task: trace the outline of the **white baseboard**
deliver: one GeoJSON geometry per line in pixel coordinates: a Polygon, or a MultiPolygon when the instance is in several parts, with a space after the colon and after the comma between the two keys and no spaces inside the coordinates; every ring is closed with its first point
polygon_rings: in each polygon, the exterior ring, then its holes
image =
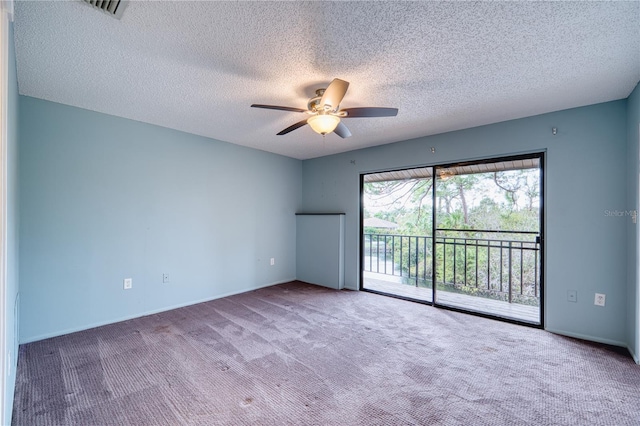
{"type": "Polygon", "coordinates": [[[103,321],[89,324],[85,326],[75,327],[55,332],[34,336],[20,341],[20,345],[59,336],[103,326],[142,317],[155,314],[210,301],[243,293],[288,282],[295,281],[295,278],[284,280],[261,285],[254,287],[237,290],[202,299],[164,307],[157,309],[151,310],[136,314],[122,317],[112,320],[103,321]]]}
{"type": "Polygon", "coordinates": [[[608,339],[577,333],[569,332],[562,330],[558,330],[549,328],[545,328],[545,330],[552,333],[561,335],[580,339],[600,343],[627,348],[626,342],[608,339]]]}

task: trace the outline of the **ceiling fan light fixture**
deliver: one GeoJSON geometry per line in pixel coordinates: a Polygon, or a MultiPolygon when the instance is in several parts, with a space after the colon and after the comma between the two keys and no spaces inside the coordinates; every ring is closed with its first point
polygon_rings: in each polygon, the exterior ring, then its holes
{"type": "Polygon", "coordinates": [[[316,96],[309,99],[306,109],[283,106],[260,104],[252,104],[251,107],[310,114],[310,118],[299,121],[277,133],[278,136],[285,135],[308,124],[309,124],[313,131],[324,136],[332,132],[342,138],[348,138],[352,136],[348,128],[341,122],[341,118],[360,117],[392,117],[398,114],[398,108],[374,107],[363,107],[340,109],[340,105],[348,89],[349,83],[339,79],[334,79],[326,89],[316,89],[316,96]]]}
{"type": "Polygon", "coordinates": [[[340,122],[340,118],[336,116],[332,115],[324,114],[319,114],[313,116],[309,118],[307,122],[316,133],[323,135],[333,132],[340,122]]]}

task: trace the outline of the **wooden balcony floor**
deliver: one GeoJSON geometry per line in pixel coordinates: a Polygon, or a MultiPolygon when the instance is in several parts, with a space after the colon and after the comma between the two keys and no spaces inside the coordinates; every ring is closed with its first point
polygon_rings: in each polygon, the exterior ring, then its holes
{"type": "MultiPolygon", "coordinates": [[[[540,307],[507,302],[445,291],[437,291],[436,296],[438,304],[501,317],[540,325],[540,307]]],[[[385,293],[428,302],[432,302],[432,289],[397,282],[397,278],[380,274],[364,272],[364,288],[385,293]]]]}

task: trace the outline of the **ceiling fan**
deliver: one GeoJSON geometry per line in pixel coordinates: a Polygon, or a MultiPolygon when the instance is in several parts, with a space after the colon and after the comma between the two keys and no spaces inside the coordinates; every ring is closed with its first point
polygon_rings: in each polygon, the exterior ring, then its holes
{"type": "Polygon", "coordinates": [[[305,125],[309,124],[314,131],[322,135],[333,132],[345,139],[352,135],[348,128],[341,122],[341,118],[381,117],[396,116],[398,112],[398,108],[370,107],[362,107],[339,109],[350,83],[340,79],[334,79],[326,89],[316,89],[316,96],[310,99],[306,109],[292,107],[258,104],[252,104],[251,107],[305,113],[312,116],[296,123],[277,133],[277,135],[284,135],[305,125]]]}

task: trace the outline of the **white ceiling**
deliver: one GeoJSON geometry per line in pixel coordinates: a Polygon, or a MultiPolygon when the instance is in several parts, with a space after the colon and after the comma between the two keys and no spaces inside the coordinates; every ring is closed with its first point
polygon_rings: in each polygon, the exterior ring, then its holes
{"type": "Polygon", "coordinates": [[[395,2],[317,2],[130,1],[120,21],[79,1],[17,1],[15,5],[15,39],[19,90],[21,94],[176,129],[300,159],[309,158],[627,97],[640,79],[640,2],[395,2]],[[315,89],[325,87],[335,77],[352,83],[341,107],[375,106],[400,108],[397,117],[344,119],[354,136],[345,140],[332,133],[323,139],[307,126],[280,137],[276,133],[305,117],[298,113],[249,108],[253,102],[305,108],[315,89]]]}

